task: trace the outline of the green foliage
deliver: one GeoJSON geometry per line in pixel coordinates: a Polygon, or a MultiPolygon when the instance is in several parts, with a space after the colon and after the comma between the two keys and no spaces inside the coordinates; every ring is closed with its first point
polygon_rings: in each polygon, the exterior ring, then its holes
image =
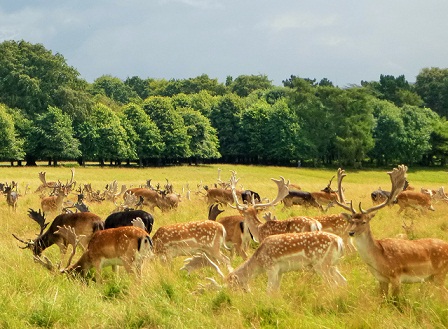
{"type": "Polygon", "coordinates": [[[14,125],[14,120],[12,116],[8,113],[6,107],[2,104],[0,104],[0,159],[7,160],[23,159],[25,154],[23,147],[23,140],[19,138],[14,125]]]}
{"type": "Polygon", "coordinates": [[[152,159],[160,157],[164,149],[164,143],[161,136],[160,131],[157,126],[145,112],[141,107],[135,104],[129,104],[123,109],[124,120],[126,120],[124,125],[128,131],[127,133],[128,137],[128,141],[136,151],[136,157],[144,162],[149,159],[152,159]]]}
{"type": "Polygon", "coordinates": [[[173,160],[190,157],[191,153],[189,146],[190,141],[190,137],[187,132],[187,128],[184,123],[181,115],[175,111],[170,98],[157,96],[152,96],[145,100],[143,104],[143,109],[155,123],[159,129],[165,146],[163,153],[163,157],[167,159],[173,160]]]}
{"type": "Polygon", "coordinates": [[[415,90],[423,100],[426,107],[430,108],[442,117],[448,118],[448,69],[434,68],[425,68],[420,71],[416,78],[415,90]]]}
{"type": "Polygon", "coordinates": [[[266,75],[239,75],[230,85],[230,90],[234,93],[241,97],[246,97],[252,92],[258,89],[269,89],[273,86],[271,82],[266,75]]]}
{"type": "Polygon", "coordinates": [[[11,108],[20,108],[30,119],[35,114],[40,114],[46,112],[49,106],[55,106],[73,115],[73,111],[84,112],[89,102],[85,95],[86,83],[79,78],[79,72],[72,67],[68,66],[62,54],[53,54],[40,44],[33,44],[23,41],[5,41],[0,44],[0,102],[11,108]]]}
{"type": "Polygon", "coordinates": [[[42,114],[37,115],[32,127],[26,144],[27,154],[30,154],[39,159],[51,159],[55,161],[62,159],[73,159],[82,155],[79,149],[80,145],[79,140],[74,137],[74,132],[70,118],[68,115],[62,113],[60,109],[53,107],[49,107],[48,111],[42,114]]]}
{"type": "Polygon", "coordinates": [[[109,75],[105,75],[96,79],[93,83],[90,88],[93,95],[99,94],[104,95],[110,98],[120,104],[126,104],[138,98],[138,94],[133,89],[118,78],[109,75]]]}
{"type": "Polygon", "coordinates": [[[219,148],[219,142],[216,130],[212,126],[209,119],[207,118],[198,111],[188,108],[182,108],[178,110],[183,119],[184,123],[187,129],[187,133],[190,138],[189,148],[191,151],[191,157],[198,159],[216,159],[222,157],[218,150],[219,148]]]}

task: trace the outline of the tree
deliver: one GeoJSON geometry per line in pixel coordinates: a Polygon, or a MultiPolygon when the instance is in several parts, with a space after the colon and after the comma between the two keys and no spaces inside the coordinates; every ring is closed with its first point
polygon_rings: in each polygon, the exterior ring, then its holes
{"type": "Polygon", "coordinates": [[[243,146],[244,138],[244,133],[241,129],[240,122],[241,114],[244,107],[244,100],[235,94],[229,94],[222,97],[217,104],[213,107],[210,115],[210,119],[213,127],[217,130],[219,140],[220,148],[219,150],[225,161],[228,162],[238,161],[239,157],[244,156],[245,152],[243,146]]]}
{"type": "Polygon", "coordinates": [[[131,103],[124,107],[123,114],[126,121],[125,127],[127,127],[133,131],[135,136],[132,141],[138,158],[141,165],[147,165],[151,162],[153,162],[163,154],[164,147],[164,143],[159,130],[157,126],[139,105],[131,103]]]}
{"type": "Polygon", "coordinates": [[[331,150],[341,164],[356,166],[360,164],[364,159],[369,151],[373,148],[374,144],[372,133],[374,125],[374,121],[372,108],[368,107],[368,94],[361,88],[354,88],[345,90],[329,87],[318,87],[318,94],[324,106],[330,109],[332,118],[331,129],[335,133],[334,144],[334,150],[331,150]]]}
{"type": "Polygon", "coordinates": [[[187,133],[187,129],[180,114],[175,111],[170,98],[158,96],[151,96],[145,100],[142,106],[143,109],[155,123],[159,129],[165,146],[163,157],[167,160],[174,162],[178,161],[180,159],[190,157],[191,153],[189,148],[190,138],[187,133]]]}
{"type": "Polygon", "coordinates": [[[234,93],[241,97],[245,97],[255,90],[260,89],[269,89],[273,87],[272,83],[266,75],[240,75],[234,80],[232,82],[230,86],[230,90],[234,93]]]}
{"type": "Polygon", "coordinates": [[[0,159],[7,160],[21,160],[24,158],[25,154],[23,147],[24,140],[18,138],[14,123],[13,117],[8,113],[5,105],[0,104],[0,159]]]}
{"type": "Polygon", "coordinates": [[[369,153],[370,157],[376,160],[378,165],[387,165],[398,162],[402,159],[402,146],[405,141],[405,127],[402,118],[400,109],[394,104],[388,101],[383,101],[376,99],[372,99],[369,105],[373,110],[376,124],[373,133],[375,144],[373,149],[369,153]]]}
{"type": "Polygon", "coordinates": [[[79,148],[80,144],[79,140],[74,137],[74,131],[70,117],[62,112],[61,110],[55,107],[49,107],[47,112],[37,115],[31,128],[30,135],[28,139],[26,148],[27,152],[27,156],[30,161],[30,165],[35,164],[33,160],[40,159],[48,159],[50,164],[51,160],[56,167],[58,159],[75,159],[81,155],[79,148]]]}
{"type": "Polygon", "coordinates": [[[188,135],[191,137],[189,147],[191,151],[191,156],[196,163],[200,160],[207,160],[220,158],[222,156],[219,152],[219,141],[217,135],[216,129],[212,127],[210,120],[200,113],[200,112],[190,108],[182,108],[178,110],[182,117],[187,130],[188,135]]]}
{"type": "Polygon", "coordinates": [[[104,95],[112,99],[118,103],[123,105],[128,103],[132,100],[138,99],[139,97],[137,93],[129,86],[122,81],[118,78],[109,75],[105,75],[96,79],[91,86],[91,93],[94,95],[101,94],[99,95],[104,95]]]}
{"type": "Polygon", "coordinates": [[[128,76],[124,82],[124,84],[129,87],[143,100],[150,96],[149,84],[149,80],[147,79],[142,79],[138,76],[134,76],[130,78],[128,76]]]}
{"type": "Polygon", "coordinates": [[[448,118],[448,69],[432,68],[425,68],[420,71],[416,78],[415,89],[423,100],[425,106],[430,108],[434,111],[439,114],[439,116],[448,118]]]}
{"type": "Polygon", "coordinates": [[[93,109],[88,119],[77,126],[76,131],[78,137],[81,142],[81,148],[83,157],[82,161],[98,159],[103,166],[106,159],[118,161],[125,159],[136,159],[137,157],[135,150],[129,142],[127,134],[118,115],[105,105],[101,104],[97,104],[93,109]]]}
{"type": "Polygon", "coordinates": [[[0,46],[0,102],[11,108],[21,108],[27,117],[31,118],[36,114],[46,112],[49,106],[58,107],[65,113],[69,113],[73,117],[87,113],[91,105],[86,91],[87,83],[79,77],[79,72],[67,64],[63,56],[47,50],[40,44],[33,44],[23,41],[4,41],[0,46]]]}
{"type": "Polygon", "coordinates": [[[421,161],[423,157],[431,151],[430,139],[438,118],[437,114],[427,108],[421,108],[407,105],[402,108],[401,116],[403,120],[405,133],[404,138],[404,142],[401,146],[403,156],[402,160],[410,165],[417,162],[421,161]]]}
{"type": "Polygon", "coordinates": [[[400,107],[406,104],[411,105],[419,106],[423,105],[423,101],[414,90],[411,84],[406,80],[404,74],[397,77],[390,75],[385,75],[381,74],[379,82],[368,82],[362,81],[362,86],[371,92],[372,95],[382,100],[387,100],[394,103],[395,105],[400,107]]]}

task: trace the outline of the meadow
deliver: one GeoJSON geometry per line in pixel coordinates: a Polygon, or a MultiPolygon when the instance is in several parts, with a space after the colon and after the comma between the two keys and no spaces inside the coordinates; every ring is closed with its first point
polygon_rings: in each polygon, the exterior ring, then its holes
{"type": "MultiPolygon", "coordinates": [[[[146,261],[141,279],[129,275],[122,269],[116,274],[106,267],[101,282],[84,282],[53,273],[33,261],[31,251],[20,249],[18,241],[13,238],[12,232],[23,238],[34,238],[40,229],[27,215],[28,208],[38,209],[40,205],[39,194],[34,192],[40,184],[38,173],[45,170],[48,181],[60,179],[63,183],[71,177],[68,166],[9,167],[0,167],[0,182],[18,181],[20,196],[17,212],[9,210],[4,197],[0,200],[0,328],[444,328],[448,326],[447,299],[430,283],[404,285],[399,303],[395,305],[378,295],[376,280],[356,252],[346,253],[339,266],[348,283],[346,288],[330,289],[319,276],[306,272],[287,273],[283,277],[280,291],[273,294],[266,293],[266,276],[262,275],[250,282],[250,292],[221,288],[209,288],[207,277],[220,279],[212,269],[201,269],[189,275],[180,269],[184,258],[176,258],[170,266],[164,266],[156,260],[146,261]]],[[[207,219],[207,206],[202,195],[197,193],[199,185],[211,185],[217,182],[219,168],[221,180],[228,181],[231,170],[236,170],[240,186],[257,191],[262,197],[275,198],[276,186],[270,179],[283,176],[306,191],[317,191],[325,187],[337,169],[319,169],[229,165],[203,165],[154,168],[75,167],[77,185],[91,183],[93,188],[101,191],[114,180],[129,187],[142,185],[149,179],[155,184],[164,184],[166,178],[183,197],[178,209],[165,213],[155,210],[153,234],[160,226],[172,223],[207,219]],[[190,190],[190,199],[187,198],[187,186],[190,190]]],[[[376,238],[394,237],[404,233],[403,222],[414,224],[409,238],[437,237],[448,241],[448,203],[441,201],[434,204],[436,212],[423,213],[412,211],[397,215],[398,207],[382,208],[371,222],[372,230],[376,238]]],[[[380,187],[386,190],[390,188],[387,170],[346,170],[347,176],[343,183],[346,199],[361,202],[364,208],[371,207],[370,192],[380,187]]],[[[429,169],[409,168],[408,179],[417,190],[423,187],[436,189],[447,184],[448,174],[443,168],[429,169]]],[[[297,206],[284,210],[281,204],[269,209],[279,220],[296,215],[319,215],[319,210],[297,206]]],[[[116,207],[113,203],[105,201],[99,204],[88,203],[90,210],[104,218],[116,207]]],[[[52,246],[43,253],[56,262],[60,259],[59,248],[52,246]]],[[[242,262],[242,258],[234,257],[231,263],[235,267],[242,262]]],[[[333,206],[328,213],[339,213],[343,209],[333,206]]],[[[223,215],[237,213],[234,209],[227,207],[223,215]]],[[[51,221],[55,215],[47,215],[47,220],[51,221]]],[[[69,199],[77,200],[74,193],[69,199]]]]}

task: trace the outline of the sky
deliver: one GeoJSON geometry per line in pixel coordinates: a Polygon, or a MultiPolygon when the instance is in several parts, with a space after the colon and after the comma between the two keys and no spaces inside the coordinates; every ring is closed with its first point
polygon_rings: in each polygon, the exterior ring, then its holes
{"type": "Polygon", "coordinates": [[[326,78],[341,87],[358,85],[363,81],[379,81],[380,75],[404,75],[409,82],[414,82],[421,69],[433,67],[448,68],[448,0],[332,0],[126,0],[0,0],[0,42],[8,40],[24,40],[33,44],[40,43],[48,50],[63,55],[69,65],[77,69],[81,78],[91,82],[104,75],[111,75],[124,80],[128,77],[163,79],[189,79],[205,74],[223,84],[228,76],[235,78],[241,75],[265,75],[277,86],[292,75],[319,80],[326,78]]]}

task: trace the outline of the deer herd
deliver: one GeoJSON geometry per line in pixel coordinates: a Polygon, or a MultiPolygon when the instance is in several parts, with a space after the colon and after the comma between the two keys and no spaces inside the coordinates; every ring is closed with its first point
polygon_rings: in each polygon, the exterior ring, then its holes
{"type": "MultiPolygon", "coordinates": [[[[338,267],[347,252],[356,252],[379,283],[380,293],[387,298],[390,286],[392,298],[397,299],[402,283],[432,281],[445,293],[445,278],[448,272],[448,242],[432,238],[411,240],[397,238],[375,239],[370,224],[376,213],[387,206],[399,205],[397,216],[411,207],[420,211],[434,210],[432,202],[436,200],[448,201],[443,189],[415,191],[407,182],[407,166],[401,165],[387,173],[391,183],[390,191],[379,189],[371,193],[373,206],[364,210],[360,202],[357,211],[352,200],[347,201],[342,183],[347,174],[340,168],[322,191],[306,192],[282,177],[272,180],[277,195],[270,201],[252,190],[238,189],[239,177],[232,171],[229,181],[222,181],[218,170],[218,182],[213,188],[198,184],[197,196],[202,194],[204,211],[208,206],[208,219],[169,224],[158,227],[152,235],[155,208],[160,209],[160,216],[179,207],[181,197],[167,180],[165,186],[152,186],[149,179],[144,186],[119,189],[116,180],[102,192],[93,190],[90,183],[76,189],[78,199],[76,203],[68,200],[69,194],[75,194],[74,169],[71,170],[71,179],[64,184],[59,181],[47,182],[44,171],[38,174],[41,184],[35,192],[41,194],[40,210],[28,209],[28,215],[39,227],[39,232],[34,239],[25,239],[12,234],[22,244],[21,248],[31,250],[35,261],[53,272],[84,278],[93,270],[96,280],[102,280],[102,268],[112,266],[115,273],[118,266],[123,266],[127,272],[141,277],[144,260],[158,259],[164,264],[171,264],[176,257],[185,257],[182,269],[190,273],[204,267],[211,267],[217,272],[224,285],[250,290],[250,280],[262,273],[267,275],[267,291],[279,291],[283,273],[302,270],[317,273],[330,288],[347,287],[347,281],[338,267]],[[294,205],[317,208],[322,214],[315,216],[295,216],[279,220],[272,212],[278,204],[284,204],[278,211],[283,212],[294,205]],[[105,220],[91,211],[84,202],[99,202],[110,199],[116,207],[105,220]],[[57,244],[61,256],[57,266],[45,254],[45,249],[57,244]],[[327,209],[338,206],[342,211],[336,214],[326,214],[327,209]],[[337,176],[337,189],[333,190],[330,185],[337,176]],[[224,209],[237,212],[223,217],[224,209]],[[55,216],[50,224],[45,217],[49,214],[55,216]],[[80,254],[76,262],[71,263],[78,250],[80,254]],[[67,262],[65,259],[68,249],[72,251],[67,262]],[[242,262],[233,268],[240,258],[242,262]]],[[[1,187],[9,209],[17,213],[19,195],[16,182],[1,187]]],[[[208,278],[215,285],[219,285],[215,279],[208,278]]],[[[190,200],[189,189],[186,200],[190,200]]]]}

